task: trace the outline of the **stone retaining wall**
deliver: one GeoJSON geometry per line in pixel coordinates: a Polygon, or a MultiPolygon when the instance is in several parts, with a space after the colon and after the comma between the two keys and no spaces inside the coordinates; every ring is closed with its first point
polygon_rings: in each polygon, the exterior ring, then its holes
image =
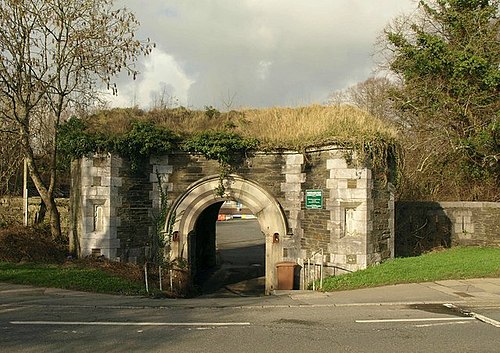
{"type": "MultiPolygon", "coordinates": [[[[9,225],[16,224],[23,225],[23,197],[0,197],[0,225],[2,224],[9,225]]],[[[68,234],[70,218],[69,215],[69,198],[58,198],[56,201],[61,218],[61,225],[63,233],[68,234]]],[[[28,197],[28,224],[34,224],[36,218],[38,213],[41,202],[41,197],[28,197]]],[[[45,217],[49,217],[47,213],[45,217]]]]}
{"type": "Polygon", "coordinates": [[[500,203],[488,202],[403,202],[396,202],[396,256],[407,256],[416,255],[439,246],[447,247],[459,245],[470,246],[500,246],[500,203]]]}

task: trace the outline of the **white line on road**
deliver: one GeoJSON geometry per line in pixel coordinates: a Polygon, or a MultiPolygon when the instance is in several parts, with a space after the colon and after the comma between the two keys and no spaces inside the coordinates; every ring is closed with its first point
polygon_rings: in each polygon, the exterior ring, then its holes
{"type": "Polygon", "coordinates": [[[477,313],[471,312],[472,317],[476,319],[485,323],[487,323],[495,327],[500,328],[500,322],[493,319],[477,313]]]}
{"type": "Polygon", "coordinates": [[[454,321],[452,322],[444,322],[428,324],[423,324],[415,325],[415,327],[429,327],[440,326],[449,325],[464,324],[468,324],[471,322],[469,321],[454,321]]]}
{"type": "Polygon", "coordinates": [[[448,317],[444,318],[426,318],[404,319],[387,319],[365,320],[357,320],[354,322],[359,323],[375,323],[396,322],[415,322],[436,321],[455,321],[470,320],[474,320],[474,318],[470,317],[457,317],[449,318],[451,317],[448,317]]]}
{"type": "Polygon", "coordinates": [[[453,304],[442,304],[446,307],[457,310],[476,319],[480,321],[491,325],[495,327],[500,328],[500,322],[498,321],[483,315],[470,311],[464,310],[460,308],[453,304]]]}
{"type": "Polygon", "coordinates": [[[95,321],[97,322],[63,321],[11,321],[10,324],[17,325],[77,325],[100,326],[205,326],[203,327],[212,326],[248,326],[251,324],[248,322],[202,322],[180,322],[176,323],[172,322],[103,322],[95,321]]]}

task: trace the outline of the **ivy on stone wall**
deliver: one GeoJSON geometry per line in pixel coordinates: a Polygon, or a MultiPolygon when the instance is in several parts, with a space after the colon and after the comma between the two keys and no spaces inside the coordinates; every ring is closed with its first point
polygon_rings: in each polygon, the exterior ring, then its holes
{"type": "Polygon", "coordinates": [[[244,138],[234,132],[222,131],[205,131],[194,135],[184,141],[182,148],[187,151],[202,153],[207,159],[216,160],[222,164],[234,165],[242,161],[244,155],[247,150],[256,148],[259,142],[255,139],[244,138]]]}
{"type": "Polygon", "coordinates": [[[166,128],[156,125],[152,122],[138,121],[132,121],[129,129],[125,133],[99,132],[92,131],[87,121],[81,119],[73,118],[60,127],[58,137],[58,146],[62,160],[66,163],[92,153],[116,153],[130,160],[132,171],[138,170],[141,162],[148,160],[150,156],[166,154],[176,149],[191,152],[200,153],[208,159],[215,160],[220,164],[221,174],[221,180],[231,172],[244,160],[246,151],[256,148],[259,140],[244,138],[233,132],[221,130],[200,132],[183,138],[166,128]]]}
{"type": "Polygon", "coordinates": [[[234,132],[222,131],[217,131],[207,131],[196,134],[184,141],[182,148],[187,151],[200,153],[208,159],[215,160],[219,163],[220,169],[219,177],[220,181],[219,185],[216,191],[216,195],[223,196],[225,189],[223,182],[231,172],[233,172],[243,161],[248,150],[256,148],[259,144],[257,139],[244,138],[234,132]]]}
{"type": "Polygon", "coordinates": [[[149,156],[165,154],[171,151],[180,138],[170,130],[157,126],[150,122],[143,122],[137,121],[132,123],[132,128],[124,134],[115,138],[115,144],[112,150],[122,156],[128,157],[130,161],[132,170],[137,170],[142,161],[149,160],[149,156]]]}
{"type": "Polygon", "coordinates": [[[353,149],[359,153],[363,161],[363,165],[371,169],[377,176],[377,178],[385,182],[389,182],[395,186],[397,186],[400,182],[402,166],[402,161],[401,156],[403,153],[401,146],[395,143],[388,143],[380,137],[367,142],[354,146],[353,149]]]}
{"type": "Polygon", "coordinates": [[[71,160],[80,158],[92,152],[102,152],[102,147],[100,142],[107,140],[105,137],[102,139],[98,138],[97,134],[88,133],[86,122],[80,119],[72,118],[59,127],[57,138],[57,147],[59,152],[58,156],[61,162],[68,165],[71,160]]]}
{"type": "Polygon", "coordinates": [[[179,140],[178,136],[168,129],[157,126],[150,122],[137,121],[133,121],[129,130],[122,134],[117,134],[109,132],[97,132],[91,131],[87,122],[81,119],[73,118],[61,126],[58,132],[58,143],[59,155],[63,163],[67,163],[74,159],[80,158],[89,154],[98,153],[116,153],[130,160],[132,170],[135,171],[139,168],[141,161],[148,160],[150,156],[165,154],[173,150],[179,140]]]}

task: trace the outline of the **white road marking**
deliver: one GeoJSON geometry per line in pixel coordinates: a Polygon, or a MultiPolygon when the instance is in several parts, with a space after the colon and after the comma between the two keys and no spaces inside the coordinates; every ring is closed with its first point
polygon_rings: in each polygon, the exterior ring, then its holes
{"type": "Polygon", "coordinates": [[[429,324],[423,324],[415,325],[415,327],[427,327],[440,326],[447,325],[464,324],[468,324],[471,322],[469,321],[455,321],[453,322],[445,322],[429,324]]]}
{"type": "Polygon", "coordinates": [[[500,322],[496,320],[490,318],[483,315],[472,312],[471,313],[472,317],[476,319],[485,323],[487,323],[495,327],[500,328],[500,322]]]}
{"type": "Polygon", "coordinates": [[[453,309],[458,310],[463,313],[470,316],[471,317],[480,321],[491,325],[495,327],[500,328],[500,322],[491,318],[485,316],[471,311],[465,311],[453,304],[442,304],[445,306],[453,309]]]}
{"type": "Polygon", "coordinates": [[[176,323],[172,322],[100,322],[98,321],[94,322],[72,321],[11,321],[10,324],[17,325],[76,325],[99,326],[175,326],[199,326],[203,327],[218,326],[248,326],[251,324],[248,322],[180,322],[176,323]]]}
{"type": "Polygon", "coordinates": [[[19,310],[19,308],[12,308],[8,309],[2,309],[1,308],[0,313],[3,313],[15,311],[19,310]]]}
{"type": "Polygon", "coordinates": [[[470,320],[474,320],[474,318],[470,317],[445,317],[443,318],[426,318],[404,319],[386,319],[364,320],[357,320],[354,322],[359,323],[376,323],[397,322],[415,322],[436,321],[455,321],[470,320]]]}

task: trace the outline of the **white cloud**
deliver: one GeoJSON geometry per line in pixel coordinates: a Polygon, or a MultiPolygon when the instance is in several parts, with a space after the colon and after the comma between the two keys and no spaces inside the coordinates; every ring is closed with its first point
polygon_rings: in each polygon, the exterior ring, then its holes
{"type": "Polygon", "coordinates": [[[265,80],[268,78],[269,72],[271,68],[272,64],[272,62],[270,61],[261,60],[258,65],[258,67],[256,71],[257,75],[261,80],[265,80]]]}
{"type": "Polygon", "coordinates": [[[121,80],[119,87],[118,96],[113,98],[110,102],[112,106],[119,107],[127,107],[137,105],[143,107],[147,107],[151,105],[154,98],[164,93],[176,98],[181,105],[188,105],[188,92],[190,87],[194,81],[187,75],[179,64],[172,55],[167,54],[159,49],[155,49],[148,57],[144,58],[140,75],[133,81],[129,80],[125,81],[121,80]]]}

